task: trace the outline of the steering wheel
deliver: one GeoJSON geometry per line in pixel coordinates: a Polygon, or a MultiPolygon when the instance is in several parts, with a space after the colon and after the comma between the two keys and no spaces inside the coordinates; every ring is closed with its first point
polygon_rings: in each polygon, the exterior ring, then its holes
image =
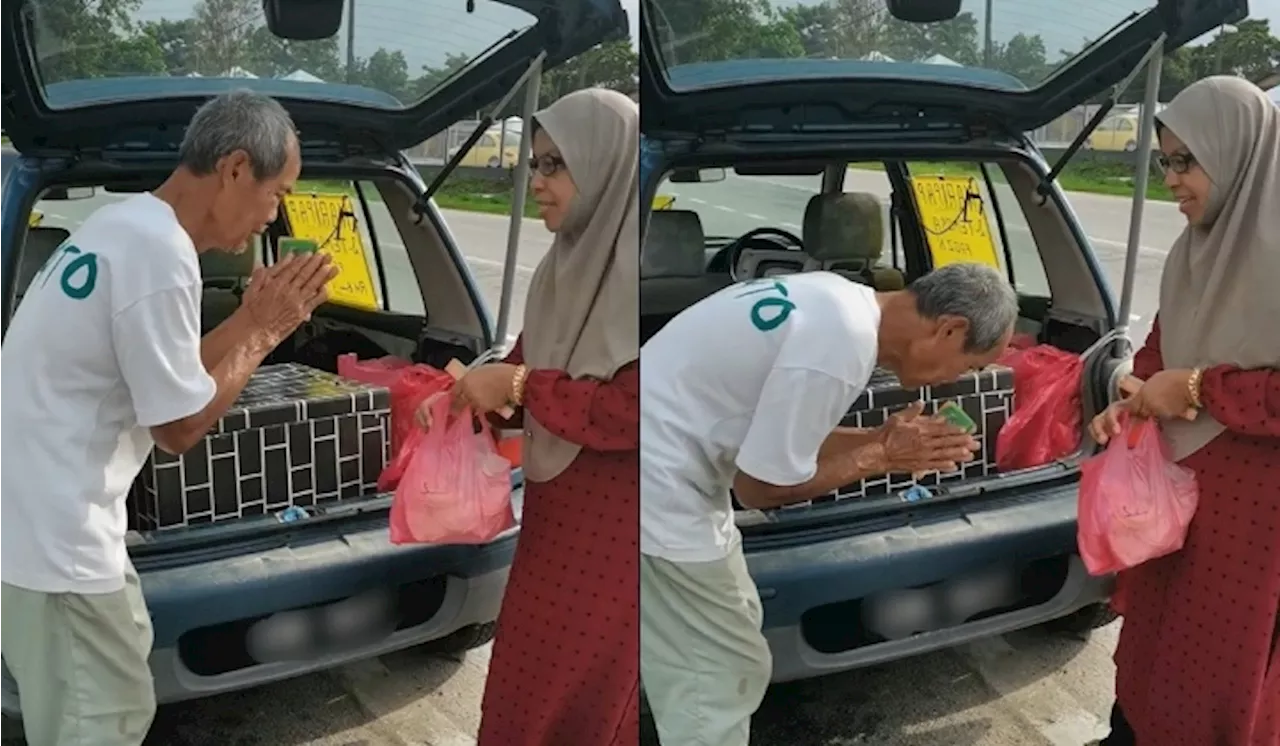
{"type": "Polygon", "coordinates": [[[737,268],[742,253],[748,246],[753,239],[762,236],[775,236],[786,240],[786,244],[783,248],[799,251],[803,251],[803,241],[793,233],[780,228],[766,226],[753,229],[735,239],[723,248],[719,254],[727,257],[728,271],[731,279],[736,282],[743,278],[737,277],[737,268]]]}

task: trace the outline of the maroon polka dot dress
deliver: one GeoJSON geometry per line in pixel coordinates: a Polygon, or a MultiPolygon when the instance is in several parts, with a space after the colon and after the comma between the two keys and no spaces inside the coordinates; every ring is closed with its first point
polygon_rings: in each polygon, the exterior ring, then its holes
{"type": "MultiPolygon", "coordinates": [[[[550,431],[584,447],[569,468],[547,483],[526,482],[521,533],[498,623],[498,630],[484,694],[479,746],[633,746],[639,741],[638,522],[638,365],[633,363],[619,370],[611,381],[572,380],[562,371],[530,370],[525,385],[524,410],[550,431]]],[[[507,362],[522,362],[521,345],[518,341],[507,362]]]]}
{"type": "MultiPolygon", "coordinates": [[[[1280,746],[1280,662],[1276,641],[1280,608],[1280,371],[1272,369],[1242,370],[1229,365],[1206,369],[1202,379],[1202,404],[1228,430],[1180,463],[1196,471],[1200,490],[1199,504],[1183,550],[1120,573],[1113,602],[1125,618],[1116,655],[1118,704],[1136,734],[1138,746],[1280,746]]],[[[1135,375],[1145,379],[1162,369],[1158,320],[1135,362],[1135,375]]]]}

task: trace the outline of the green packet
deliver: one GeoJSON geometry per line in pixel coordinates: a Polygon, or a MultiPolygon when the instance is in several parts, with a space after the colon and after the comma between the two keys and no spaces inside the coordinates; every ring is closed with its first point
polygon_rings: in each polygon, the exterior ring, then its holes
{"type": "Polygon", "coordinates": [[[938,408],[938,414],[951,424],[970,434],[976,430],[976,424],[964,410],[955,401],[949,401],[938,408]]]}
{"type": "Polygon", "coordinates": [[[314,254],[318,251],[318,245],[315,240],[291,237],[281,237],[278,242],[278,251],[280,259],[289,254],[307,255],[314,254]]]}

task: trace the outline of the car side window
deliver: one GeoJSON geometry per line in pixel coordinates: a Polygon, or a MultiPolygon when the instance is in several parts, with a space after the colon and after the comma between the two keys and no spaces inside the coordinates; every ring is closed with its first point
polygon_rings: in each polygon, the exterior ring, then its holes
{"type": "Polygon", "coordinates": [[[1135,129],[1134,125],[1132,121],[1126,119],[1118,120],[1118,130],[1127,132],[1132,131],[1135,129]]]}
{"type": "Polygon", "coordinates": [[[997,164],[953,162],[941,163],[914,162],[907,165],[912,179],[941,177],[936,194],[929,195],[932,204],[920,206],[926,234],[939,245],[953,244],[942,249],[950,260],[990,261],[990,250],[983,256],[982,246],[987,235],[994,250],[994,265],[1008,276],[1021,296],[1050,297],[1049,285],[1041,259],[1020,204],[997,164]],[[961,256],[967,251],[973,251],[973,256],[961,256]]]}
{"type": "Polygon", "coordinates": [[[821,175],[787,176],[741,176],[728,169],[723,179],[704,183],[674,183],[665,177],[658,189],[654,205],[665,205],[666,209],[694,211],[698,214],[707,240],[726,242],[756,228],[779,228],[800,237],[804,212],[809,199],[821,190],[821,175]]]}
{"type": "Polygon", "coordinates": [[[480,139],[478,146],[488,148],[496,147],[496,140],[491,135],[485,134],[480,139]]]}

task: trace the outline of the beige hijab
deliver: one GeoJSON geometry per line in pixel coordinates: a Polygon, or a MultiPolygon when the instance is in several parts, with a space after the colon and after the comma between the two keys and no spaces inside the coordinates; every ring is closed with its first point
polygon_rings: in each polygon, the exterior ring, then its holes
{"type": "MultiPolygon", "coordinates": [[[[1183,142],[1214,183],[1204,225],[1187,227],[1174,244],[1166,260],[1160,290],[1161,353],[1166,370],[1231,364],[1247,369],[1280,366],[1280,226],[1280,109],[1256,86],[1238,77],[1217,76],[1203,79],[1184,89],[1157,118],[1183,142]]],[[[1217,437],[1225,427],[1203,410],[1194,421],[1170,420],[1163,428],[1176,460],[1187,457],[1217,437]]]]}
{"type": "MultiPolygon", "coordinates": [[[[574,378],[610,379],[618,369],[639,358],[638,297],[639,262],[638,183],[639,112],[637,104],[621,93],[594,88],[571,92],[534,117],[558,148],[578,191],[548,252],[535,271],[527,294],[522,341],[525,363],[532,369],[560,369],[574,378]]],[[[581,446],[553,435],[526,412],[523,469],[527,479],[544,483],[561,473],[579,453],[581,446]]]]}

